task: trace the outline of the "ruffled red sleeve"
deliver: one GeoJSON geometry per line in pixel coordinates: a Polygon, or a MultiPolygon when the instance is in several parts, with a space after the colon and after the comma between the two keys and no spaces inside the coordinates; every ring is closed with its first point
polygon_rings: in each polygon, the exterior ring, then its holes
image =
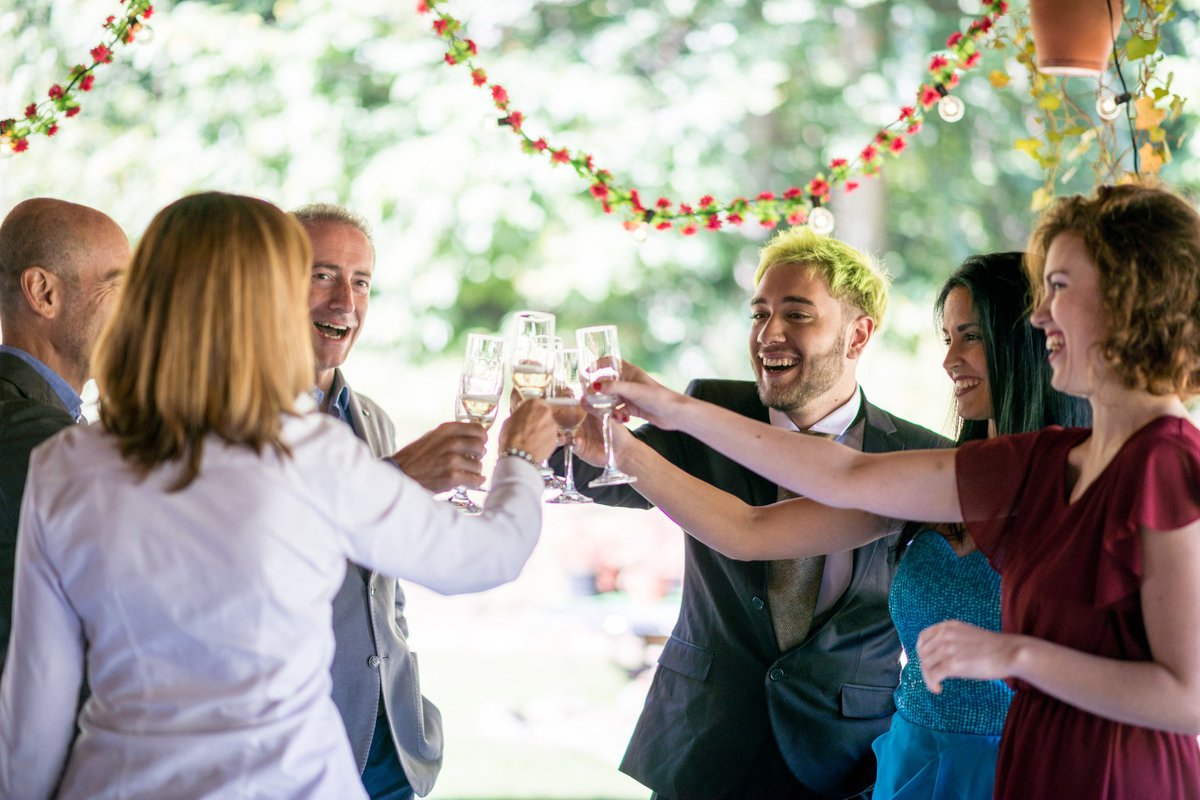
{"type": "Polygon", "coordinates": [[[1030,463],[1034,453],[1039,450],[1038,442],[1044,431],[1003,436],[969,442],[959,448],[955,459],[956,478],[960,506],[968,532],[998,571],[1003,564],[1007,532],[1013,528],[1022,495],[1032,472],[1030,463]]]}
{"type": "Polygon", "coordinates": [[[1095,606],[1100,607],[1110,606],[1140,590],[1143,575],[1142,532],[1169,531],[1184,527],[1200,518],[1200,433],[1186,418],[1164,417],[1151,423],[1136,434],[1118,455],[1119,463],[1112,490],[1115,495],[1111,523],[1104,531],[1096,587],[1095,606]]]}

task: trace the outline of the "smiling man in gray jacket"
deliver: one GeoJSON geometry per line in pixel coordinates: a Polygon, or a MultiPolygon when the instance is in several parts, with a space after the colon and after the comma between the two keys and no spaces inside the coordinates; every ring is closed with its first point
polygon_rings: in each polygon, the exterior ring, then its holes
{"type": "MultiPolygon", "coordinates": [[[[341,714],[367,790],[373,800],[400,800],[429,794],[442,765],[443,736],[440,711],[420,693],[416,658],[407,643],[408,628],[404,615],[405,594],[395,581],[349,562],[345,579],[333,603],[333,626],[337,646],[332,667],[333,698],[341,714]]],[[[480,463],[487,434],[480,424],[445,423],[396,453],[394,424],[376,403],[349,388],[340,370],[365,321],[375,260],[374,248],[367,225],[358,215],[336,206],[315,203],[292,212],[306,230],[314,248],[309,300],[316,371],[315,384],[321,410],[345,421],[377,458],[391,457],[403,471],[432,492],[460,485],[478,486],[483,482],[480,463]]]]}

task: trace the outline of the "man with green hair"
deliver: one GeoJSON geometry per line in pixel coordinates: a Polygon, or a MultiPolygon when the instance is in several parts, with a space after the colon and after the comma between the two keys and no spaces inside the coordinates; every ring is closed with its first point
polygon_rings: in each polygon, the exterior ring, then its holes
{"type": "MultiPolygon", "coordinates": [[[[665,646],[644,708],[620,768],[664,798],[813,798],[867,796],[874,781],[875,765],[870,743],[888,728],[899,674],[900,646],[887,610],[899,526],[893,535],[855,550],[813,558],[751,562],[732,560],[687,536],[683,594],[678,622],[665,646]]],[[[855,366],[885,313],[887,280],[864,255],[837,240],[797,227],[777,234],[762,250],[750,310],[750,359],[755,381],[694,380],[687,393],[785,429],[826,436],[869,453],[940,446],[944,439],[869,404],[857,383],[855,366]]],[[[754,505],[766,505],[785,496],[778,487],[688,436],[646,425],[635,434],[680,468],[754,505]]],[[[613,487],[591,493],[597,501],[614,506],[650,507],[633,486],[613,487]]],[[[585,486],[597,470],[579,465],[579,484],[585,486]]]]}

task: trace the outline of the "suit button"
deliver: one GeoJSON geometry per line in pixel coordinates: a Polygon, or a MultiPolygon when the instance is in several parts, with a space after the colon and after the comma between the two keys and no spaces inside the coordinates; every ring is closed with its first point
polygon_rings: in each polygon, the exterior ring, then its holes
{"type": "Polygon", "coordinates": [[[756,610],[762,610],[765,604],[761,597],[755,596],[751,598],[751,603],[752,607],[756,610]]]}
{"type": "Polygon", "coordinates": [[[782,669],[776,667],[771,669],[768,674],[769,679],[773,681],[778,681],[784,678],[785,674],[782,669]]]}
{"type": "Polygon", "coordinates": [[[373,669],[378,669],[380,664],[381,660],[377,655],[371,655],[367,660],[368,666],[373,669]]]}

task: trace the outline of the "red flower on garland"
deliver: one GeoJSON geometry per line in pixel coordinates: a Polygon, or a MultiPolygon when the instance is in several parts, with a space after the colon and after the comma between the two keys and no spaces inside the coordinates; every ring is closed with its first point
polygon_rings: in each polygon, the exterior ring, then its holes
{"type": "Polygon", "coordinates": [[[45,135],[48,137],[53,137],[57,133],[58,129],[58,124],[51,124],[51,126],[46,130],[45,135]]]}
{"type": "Polygon", "coordinates": [[[657,208],[665,210],[671,206],[671,201],[664,197],[659,197],[655,204],[657,208]]]}
{"type": "Polygon", "coordinates": [[[417,12],[420,14],[424,14],[430,12],[430,7],[426,0],[418,0],[417,7],[417,12]]]}
{"type": "Polygon", "coordinates": [[[439,36],[444,36],[448,27],[448,21],[443,18],[439,18],[432,23],[433,29],[439,36]]]}
{"type": "Polygon", "coordinates": [[[55,84],[50,88],[49,93],[49,97],[53,100],[60,99],[64,93],[62,88],[60,84],[55,84]]]}
{"type": "Polygon", "coordinates": [[[509,98],[505,89],[499,85],[492,85],[492,94],[494,103],[498,106],[503,107],[509,102],[509,98]]]}
{"type": "Polygon", "coordinates": [[[630,189],[630,201],[632,209],[637,213],[642,214],[646,211],[640,200],[640,195],[637,189],[630,189]]]}
{"type": "Polygon", "coordinates": [[[859,183],[854,181],[848,181],[845,185],[845,191],[848,193],[852,192],[858,188],[859,188],[859,183]]]}
{"type": "Polygon", "coordinates": [[[714,231],[721,229],[721,221],[718,214],[713,214],[708,217],[705,225],[706,229],[714,231]]]}
{"type": "Polygon", "coordinates": [[[106,45],[102,44],[89,51],[94,62],[99,63],[111,63],[113,56],[112,52],[106,45]]]}
{"type": "Polygon", "coordinates": [[[148,6],[143,14],[143,19],[147,20],[153,15],[154,11],[153,5],[148,6]]]}
{"type": "Polygon", "coordinates": [[[479,68],[472,69],[471,75],[474,86],[484,86],[487,82],[487,77],[485,71],[479,68]]]}
{"type": "Polygon", "coordinates": [[[92,90],[95,80],[94,74],[88,73],[81,78],[79,85],[82,91],[87,92],[92,90]]]}
{"type": "Polygon", "coordinates": [[[903,106],[900,110],[899,120],[903,121],[915,119],[916,109],[910,106],[903,106]]]}
{"type": "Polygon", "coordinates": [[[797,198],[797,197],[801,196],[802,192],[799,188],[794,186],[789,188],[782,194],[783,198],[788,200],[797,198]]]}
{"type": "Polygon", "coordinates": [[[115,21],[115,16],[109,15],[106,20],[102,27],[106,29],[112,27],[115,21]]]}
{"type": "Polygon", "coordinates": [[[860,155],[863,161],[869,163],[873,162],[877,158],[878,154],[876,147],[872,144],[867,146],[861,151],[860,155]]]}
{"type": "Polygon", "coordinates": [[[756,199],[759,201],[770,201],[775,199],[774,193],[769,191],[764,191],[759,194],[756,199]]]}
{"type": "Polygon", "coordinates": [[[919,120],[914,120],[906,129],[906,133],[910,135],[916,134],[920,131],[922,124],[919,120]]]}
{"type": "Polygon", "coordinates": [[[12,147],[13,152],[18,153],[26,151],[29,146],[27,139],[22,138],[14,141],[12,147]]]}
{"type": "Polygon", "coordinates": [[[596,199],[603,200],[607,199],[609,195],[609,187],[603,183],[597,182],[590,187],[590,192],[596,199]]]}
{"type": "Polygon", "coordinates": [[[710,195],[705,195],[700,198],[698,205],[702,208],[705,208],[715,204],[715,199],[710,195]]]}
{"type": "Polygon", "coordinates": [[[741,215],[734,212],[729,212],[727,216],[726,220],[729,224],[737,226],[740,225],[745,221],[741,215]]]}
{"type": "Polygon", "coordinates": [[[444,56],[444,61],[448,64],[452,66],[458,63],[454,56],[447,52],[444,56]]]}
{"type": "Polygon", "coordinates": [[[694,235],[698,230],[697,224],[688,222],[689,223],[680,229],[680,231],[683,235],[688,236],[694,235]]]}
{"type": "Polygon", "coordinates": [[[536,150],[540,152],[546,150],[548,147],[548,143],[544,137],[540,137],[535,141],[533,142],[532,147],[536,150]]]}
{"type": "Polygon", "coordinates": [[[787,220],[790,225],[799,225],[805,223],[807,220],[807,215],[801,211],[795,211],[787,217],[787,220]]]}
{"type": "Polygon", "coordinates": [[[32,119],[37,116],[37,104],[31,102],[25,109],[24,115],[28,119],[32,119]]]}
{"type": "Polygon", "coordinates": [[[524,119],[524,115],[518,111],[513,111],[505,118],[504,122],[516,131],[520,132],[524,119]]]}
{"type": "Polygon", "coordinates": [[[68,119],[69,118],[73,117],[80,113],[82,107],[78,106],[74,106],[66,110],[65,115],[68,119]]]}
{"type": "Polygon", "coordinates": [[[777,223],[776,219],[766,218],[760,219],[760,224],[763,228],[770,229],[776,227],[777,223]]]}
{"type": "Polygon", "coordinates": [[[957,30],[949,36],[946,41],[946,48],[953,48],[963,40],[963,34],[957,30]]]}
{"type": "Polygon", "coordinates": [[[907,147],[907,141],[901,136],[896,136],[891,142],[889,146],[890,151],[894,154],[899,154],[907,147]]]}
{"type": "Polygon", "coordinates": [[[838,170],[847,166],[848,161],[844,158],[833,158],[830,163],[830,170],[838,170]]]}
{"type": "Polygon", "coordinates": [[[681,214],[688,215],[693,213],[693,209],[690,205],[681,203],[679,206],[679,213],[681,214]]]}
{"type": "Polygon", "coordinates": [[[662,221],[653,226],[658,230],[666,230],[672,228],[672,223],[669,221],[662,221]]]}
{"type": "Polygon", "coordinates": [[[919,92],[919,101],[922,107],[927,110],[939,101],[941,95],[936,88],[928,85],[922,85],[919,92]]]}
{"type": "Polygon", "coordinates": [[[946,68],[949,63],[947,58],[940,54],[935,54],[931,59],[929,63],[928,70],[931,72],[937,72],[946,68]]]}
{"type": "Polygon", "coordinates": [[[823,179],[818,177],[813,179],[808,186],[808,194],[814,198],[821,198],[829,195],[831,188],[829,183],[823,179]]]}
{"type": "Polygon", "coordinates": [[[971,69],[978,65],[982,57],[980,52],[977,51],[960,62],[959,66],[964,69],[971,69]]]}
{"type": "Polygon", "coordinates": [[[466,39],[465,42],[468,48],[469,52],[473,55],[478,55],[478,49],[474,41],[470,39],[466,39]]]}
{"type": "Polygon", "coordinates": [[[553,150],[551,154],[551,160],[553,164],[566,163],[570,163],[570,157],[565,147],[557,150],[553,150]]]}

